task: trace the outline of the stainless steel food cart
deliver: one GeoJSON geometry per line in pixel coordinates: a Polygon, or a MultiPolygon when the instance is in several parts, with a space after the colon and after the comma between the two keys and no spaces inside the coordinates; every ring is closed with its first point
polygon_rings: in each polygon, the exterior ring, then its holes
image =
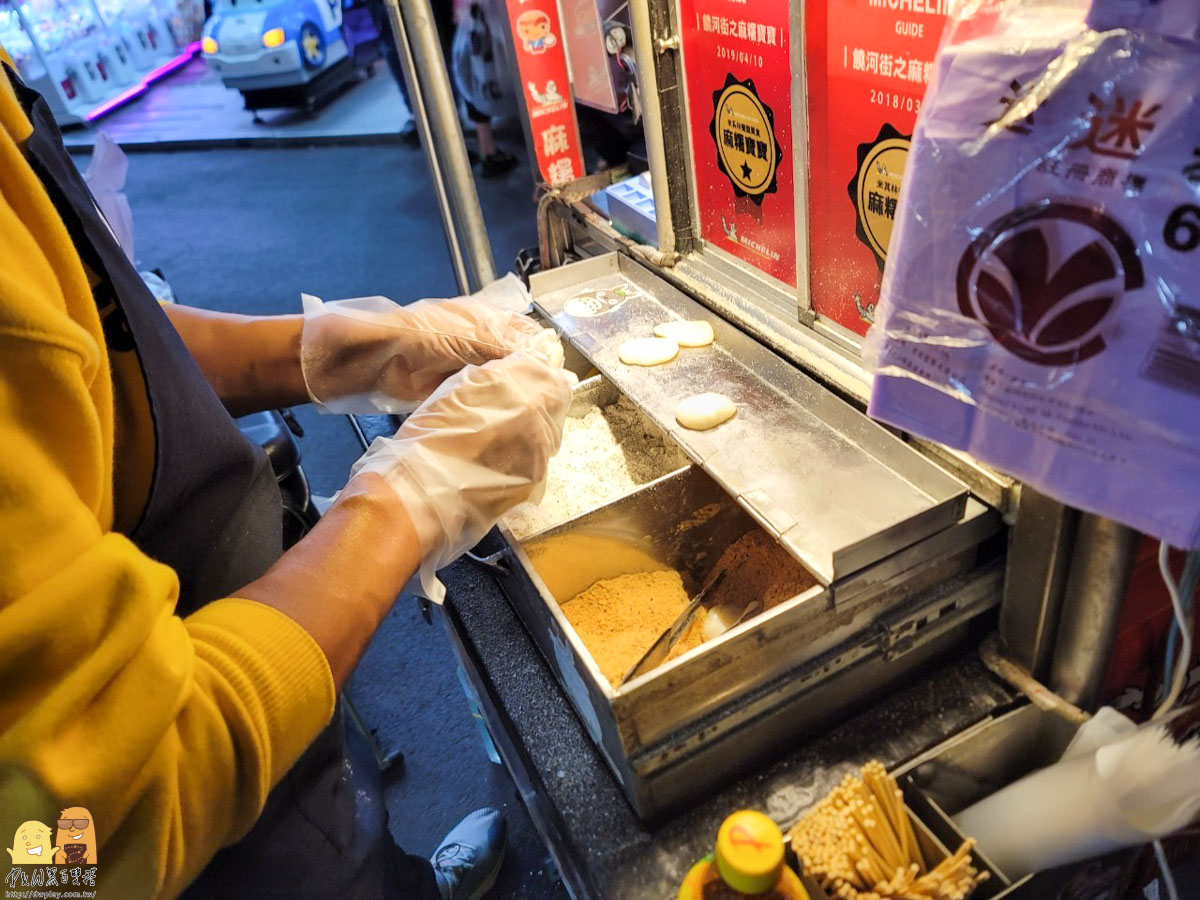
{"type": "MultiPolygon", "coordinates": [[[[944,725],[926,722],[917,745],[875,752],[898,764],[1027,695],[1068,724],[1096,700],[1129,572],[1133,534],[1116,524],[1065,508],[959,453],[885,429],[864,414],[871,378],[858,337],[822,317],[808,297],[809,209],[802,177],[794,190],[797,278],[789,286],[703,238],[696,197],[694,129],[686,96],[679,7],[673,0],[647,0],[630,6],[636,74],[656,203],[657,248],[641,244],[616,231],[589,198],[611,178],[602,174],[545,191],[537,211],[542,270],[529,279],[535,310],[563,336],[584,403],[619,394],[632,398],[652,426],[687,454],[688,464],[543,531],[518,539],[502,526],[474,556],[494,578],[634,812],[644,822],[662,822],[844,719],[867,710],[875,699],[919,684],[939,659],[975,660],[984,634],[999,629],[1004,655],[987,657],[1017,688],[993,681],[989,701],[947,709],[944,725]],[[754,528],[769,534],[815,582],[814,587],[654,670],[614,688],[561,609],[581,586],[628,571],[618,558],[581,550],[591,538],[616,539],[681,572],[693,588],[704,582],[721,550],[754,528]],[[705,319],[718,336],[712,348],[689,350],[654,370],[627,366],[618,360],[618,345],[670,319],[705,319]],[[688,431],[675,422],[673,407],[680,398],[704,390],[720,390],[739,404],[736,419],[709,432],[688,431]],[[1047,679],[1060,698],[1033,679],[1047,679]]],[[[493,269],[469,186],[444,74],[430,69],[413,88],[435,178],[450,171],[452,187],[439,192],[450,243],[464,287],[488,278],[493,269]]],[[[536,808],[552,794],[532,771],[496,682],[486,674],[469,608],[456,606],[453,582],[446,617],[482,710],[572,890],[591,896],[585,863],[570,859],[557,811],[536,808]]],[[[804,3],[791,2],[791,165],[797,173],[809,168],[804,3]]],[[[423,0],[391,0],[392,20],[418,62],[436,58],[423,0]]]]}

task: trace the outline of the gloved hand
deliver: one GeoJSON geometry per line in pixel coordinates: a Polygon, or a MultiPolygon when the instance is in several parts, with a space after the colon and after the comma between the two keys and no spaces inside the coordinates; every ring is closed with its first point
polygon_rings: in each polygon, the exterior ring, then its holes
{"type": "Polygon", "coordinates": [[[480,541],[505,511],[535,495],[542,487],[549,459],[558,451],[575,376],[523,350],[508,356],[464,369],[444,381],[405,422],[393,438],[377,438],[351,471],[351,479],[366,471],[380,474],[395,491],[417,531],[422,557],[419,578],[423,595],[441,604],[445,592],[435,573],[480,541]]]}
{"type": "Polygon", "coordinates": [[[444,300],[421,300],[403,307],[381,296],[326,302],[305,294],[301,354],[302,371],[310,397],[321,411],[331,413],[409,413],[447,377],[467,365],[478,365],[521,349],[543,357],[552,364],[561,366],[563,351],[556,335],[515,310],[528,307],[528,294],[520,280],[512,273],[471,296],[444,300]]]}

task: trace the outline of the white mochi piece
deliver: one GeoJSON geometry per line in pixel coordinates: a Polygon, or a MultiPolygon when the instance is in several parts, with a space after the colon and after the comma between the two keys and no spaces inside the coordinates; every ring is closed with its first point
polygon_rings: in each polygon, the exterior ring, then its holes
{"type": "Polygon", "coordinates": [[[718,606],[709,610],[706,614],[701,627],[702,639],[705,643],[720,636],[730,629],[738,617],[738,610],[725,606],[718,606]]]}
{"type": "Polygon", "coordinates": [[[691,430],[708,430],[734,417],[737,411],[737,405],[725,395],[713,392],[705,392],[681,400],[675,407],[675,417],[680,425],[691,430]]]}
{"type": "Polygon", "coordinates": [[[714,332],[710,323],[704,320],[675,320],[658,324],[654,330],[655,335],[661,338],[669,338],[675,340],[680,347],[702,347],[712,344],[715,338],[714,332]]]}
{"type": "Polygon", "coordinates": [[[650,338],[636,338],[625,341],[619,348],[619,359],[627,365],[652,366],[668,362],[677,356],[679,347],[676,341],[668,338],[654,337],[650,338]]]}

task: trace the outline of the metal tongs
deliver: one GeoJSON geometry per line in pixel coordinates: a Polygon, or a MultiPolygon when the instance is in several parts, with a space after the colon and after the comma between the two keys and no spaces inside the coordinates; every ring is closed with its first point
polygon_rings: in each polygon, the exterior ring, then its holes
{"type": "Polygon", "coordinates": [[[671,650],[690,624],[705,597],[725,578],[728,570],[722,569],[711,577],[668,628],[662,633],[622,679],[623,684],[657,667],[665,661],[671,650]]]}

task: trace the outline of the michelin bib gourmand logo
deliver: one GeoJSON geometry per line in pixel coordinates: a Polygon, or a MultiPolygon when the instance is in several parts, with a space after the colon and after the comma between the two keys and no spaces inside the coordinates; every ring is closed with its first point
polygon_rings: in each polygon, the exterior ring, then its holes
{"type": "Polygon", "coordinates": [[[37,820],[24,821],[15,830],[12,847],[6,848],[12,864],[4,882],[6,897],[95,897],[98,856],[95,826],[89,811],[81,806],[63,809],[53,828],[37,820]]]}
{"type": "MultiPolygon", "coordinates": [[[[881,274],[886,260],[897,211],[903,175],[911,145],[911,135],[902,134],[886,122],[874,140],[858,145],[856,174],[847,187],[856,212],[856,237],[872,251],[881,274]]],[[[873,321],[873,313],[865,319],[873,321]]]]}
{"type": "Polygon", "coordinates": [[[1144,286],[1144,271],[1134,242],[1119,224],[1098,210],[1061,201],[1049,201],[1021,208],[995,221],[976,238],[961,257],[957,275],[958,304],[962,313],[985,324],[996,341],[1010,352],[1031,363],[1047,366],[1074,364],[1096,356],[1106,348],[1105,329],[1123,296],[1144,286]]]}
{"type": "Polygon", "coordinates": [[[760,207],[765,194],[777,192],[777,173],[784,154],[776,137],[773,110],[760,99],[753,80],[738,81],[732,74],[727,74],[723,88],[713,92],[714,114],[708,130],[716,145],[718,168],[729,179],[736,197],[747,197],[760,207]]]}

